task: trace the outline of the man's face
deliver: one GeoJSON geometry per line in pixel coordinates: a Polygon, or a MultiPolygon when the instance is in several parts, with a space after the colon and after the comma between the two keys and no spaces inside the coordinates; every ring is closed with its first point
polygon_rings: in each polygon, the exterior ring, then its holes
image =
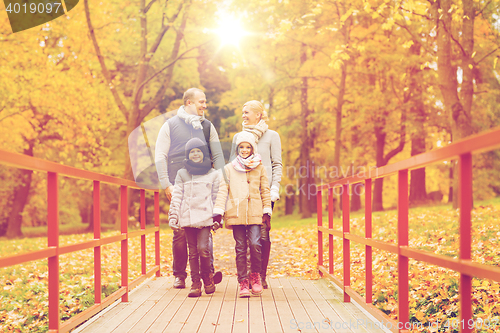
{"type": "Polygon", "coordinates": [[[191,101],[191,99],[187,101],[186,110],[189,113],[194,115],[203,116],[205,108],[206,109],[207,108],[206,103],[206,97],[204,93],[202,92],[196,92],[193,99],[191,101]]]}

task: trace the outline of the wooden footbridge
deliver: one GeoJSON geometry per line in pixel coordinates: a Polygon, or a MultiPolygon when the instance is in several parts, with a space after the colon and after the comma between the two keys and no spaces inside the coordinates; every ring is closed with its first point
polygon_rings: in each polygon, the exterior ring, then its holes
{"type": "MultiPolygon", "coordinates": [[[[67,332],[75,329],[82,332],[287,332],[382,332],[381,326],[395,332],[408,332],[414,329],[409,319],[409,301],[408,262],[410,258],[454,270],[460,274],[460,322],[466,323],[473,319],[472,306],[472,278],[476,277],[500,281],[500,269],[471,261],[472,158],[471,154],[500,148],[500,129],[496,129],[396,163],[372,170],[371,174],[358,175],[318,187],[318,269],[325,279],[316,281],[287,278],[269,279],[270,287],[260,296],[243,299],[236,298],[237,285],[236,278],[226,276],[213,295],[187,299],[187,290],[172,289],[172,279],[160,276],[160,245],[159,192],[138,187],[134,182],[91,172],[7,151],[0,150],[0,164],[47,173],[47,222],[48,226],[47,249],[0,258],[0,268],[35,260],[48,260],[48,302],[49,332],[67,332]],[[442,161],[458,159],[459,170],[460,232],[460,255],[456,259],[408,247],[408,171],[442,161]],[[59,246],[59,177],[69,177],[93,181],[94,240],[59,246]],[[94,252],[94,305],[61,323],[59,296],[59,256],[92,248],[94,252]],[[398,243],[392,244],[372,239],[371,228],[371,183],[374,178],[385,177],[394,174],[398,174],[398,243]],[[389,252],[398,255],[397,277],[394,281],[398,289],[398,320],[393,320],[372,305],[372,248],[389,252]],[[121,235],[101,237],[100,183],[120,186],[121,235]],[[121,244],[121,285],[115,292],[102,300],[101,269],[101,246],[117,242],[121,244]],[[365,238],[350,233],[349,194],[352,184],[365,183],[365,238]],[[366,295],[362,297],[350,287],[350,247],[352,241],[365,245],[366,295]],[[328,202],[332,202],[332,190],[341,187],[343,198],[343,230],[333,230],[333,211],[329,211],[328,228],[323,223],[323,192],[328,192],[328,202]],[[141,230],[128,231],[127,194],[129,188],[140,190],[141,230]],[[129,238],[141,238],[141,277],[129,282],[129,267],[128,248],[129,238]],[[342,281],[333,276],[333,237],[341,237],[343,242],[343,256],[342,281]],[[155,226],[147,229],[145,221],[145,191],[154,191],[155,226]],[[155,261],[150,270],[146,270],[146,234],[154,234],[155,261]],[[323,239],[327,234],[330,240],[328,269],[323,266],[323,239]]],[[[459,328],[461,332],[472,332],[473,328],[465,324],[459,328]]]]}

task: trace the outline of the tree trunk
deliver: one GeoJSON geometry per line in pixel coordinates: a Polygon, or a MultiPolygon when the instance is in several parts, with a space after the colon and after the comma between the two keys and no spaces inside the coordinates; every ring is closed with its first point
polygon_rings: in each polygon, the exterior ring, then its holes
{"type": "MultiPolygon", "coordinates": [[[[434,2],[433,9],[433,14],[437,21],[437,30],[438,82],[443,98],[443,103],[447,111],[451,118],[452,137],[454,141],[464,138],[472,133],[470,107],[471,109],[473,91],[472,72],[469,67],[472,63],[471,55],[473,47],[473,33],[474,15],[473,0],[462,0],[464,10],[462,36],[462,72],[463,70],[461,92],[465,106],[461,103],[458,92],[457,68],[453,63],[454,59],[453,55],[452,24],[451,6],[454,0],[442,0],[434,2]]],[[[455,173],[453,192],[453,207],[458,209],[458,173],[455,173]]]]}
{"type": "Polygon", "coordinates": [[[363,186],[365,186],[361,183],[356,183],[358,184],[354,184],[351,190],[351,211],[353,212],[358,211],[362,208],[361,203],[361,197],[360,195],[363,191],[363,186]]]}
{"type": "MultiPolygon", "coordinates": [[[[380,167],[385,165],[383,156],[384,152],[386,135],[383,131],[383,128],[379,126],[375,126],[376,146],[376,166],[380,167]]],[[[373,202],[372,211],[383,211],[383,182],[384,178],[376,178],[374,182],[373,197],[373,202]]]]}
{"type": "MultiPolygon", "coordinates": [[[[309,153],[312,148],[308,127],[309,108],[308,107],[308,78],[303,76],[301,86],[301,95],[300,99],[301,105],[301,115],[302,137],[302,143],[300,153],[300,166],[306,168],[307,172],[306,177],[301,177],[299,172],[300,181],[299,183],[300,189],[299,193],[300,197],[301,217],[304,218],[308,218],[312,216],[309,200],[310,189],[308,185],[312,184],[312,177],[310,167],[310,155],[309,153]]],[[[301,56],[300,61],[302,66],[307,60],[307,49],[305,44],[301,44],[301,56]]]]}
{"type": "MultiPolygon", "coordinates": [[[[33,171],[31,170],[21,169],[19,171],[20,173],[19,177],[20,183],[14,190],[15,193],[11,211],[8,220],[8,224],[5,236],[10,239],[15,238],[23,237],[22,228],[22,213],[27,202],[30,189],[33,171]]],[[[29,141],[28,148],[24,150],[24,154],[29,156],[33,156],[33,148],[34,144],[33,141],[29,141]]]]}
{"type": "MultiPolygon", "coordinates": [[[[421,81],[422,83],[421,68],[419,62],[415,65],[410,67],[409,72],[409,76],[410,82],[409,87],[410,97],[409,95],[410,109],[410,114],[412,127],[411,132],[411,157],[425,152],[426,148],[425,142],[426,134],[424,125],[426,120],[426,115],[425,106],[423,102],[421,81]]],[[[412,205],[417,205],[426,201],[427,200],[425,171],[425,167],[414,170],[411,170],[410,179],[410,189],[409,200],[412,205]]],[[[411,55],[420,56],[421,46],[417,41],[410,48],[411,55]]]]}

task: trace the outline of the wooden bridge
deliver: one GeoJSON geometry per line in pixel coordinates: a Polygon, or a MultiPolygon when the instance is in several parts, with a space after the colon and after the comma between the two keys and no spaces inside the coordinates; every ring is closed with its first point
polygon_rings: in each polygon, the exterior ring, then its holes
{"type": "MultiPolygon", "coordinates": [[[[240,299],[236,297],[237,284],[235,277],[225,277],[215,294],[195,299],[187,298],[187,290],[171,289],[172,281],[160,275],[160,246],[159,191],[138,187],[134,182],[70,167],[7,151],[0,150],[0,164],[47,173],[47,220],[48,230],[47,249],[0,258],[0,268],[35,260],[48,260],[48,306],[49,332],[67,332],[76,328],[84,332],[268,332],[381,332],[380,324],[394,332],[410,331],[408,292],[408,262],[410,258],[450,269],[460,273],[460,322],[472,321],[472,277],[478,277],[500,282],[500,268],[471,261],[472,158],[471,154],[500,148],[500,128],[462,140],[437,150],[424,153],[396,163],[373,170],[369,175],[358,175],[318,187],[318,268],[321,274],[334,284],[338,290],[327,286],[327,280],[312,281],[289,278],[270,279],[270,289],[264,291],[263,296],[240,299]],[[458,259],[409,248],[408,243],[408,171],[442,161],[459,159],[460,239],[460,254],[458,259]],[[94,239],[78,243],[59,246],[59,180],[61,176],[93,181],[94,239]],[[94,305],[62,323],[60,319],[59,284],[59,256],[87,249],[94,249],[94,305]],[[392,244],[372,239],[371,228],[371,183],[374,178],[385,177],[393,174],[398,174],[398,243],[392,244]],[[394,253],[398,256],[397,284],[398,292],[398,320],[393,320],[372,305],[372,248],[394,253]],[[105,238],[101,237],[100,183],[120,186],[121,234],[105,238]],[[101,246],[116,242],[121,243],[121,284],[117,291],[101,300],[101,246]],[[350,233],[349,194],[352,184],[365,182],[365,238],[350,233]],[[350,287],[350,242],[355,242],[365,245],[366,293],[364,299],[350,287]],[[333,213],[329,212],[328,227],[323,226],[323,191],[328,191],[328,202],[332,203],[332,190],[341,187],[343,198],[343,230],[333,230],[333,213]],[[140,189],[141,230],[128,231],[127,189],[140,189]],[[135,236],[141,239],[141,277],[129,282],[128,241],[135,236]],[[333,236],[342,238],[343,250],[342,281],[333,276],[333,236]],[[155,226],[147,229],[145,221],[145,191],[154,191],[155,226]],[[154,234],[155,250],[155,262],[150,271],[146,269],[146,234],[154,234]],[[329,238],[329,267],[323,266],[323,239],[325,233],[329,238]],[[351,298],[372,315],[372,319],[351,302],[351,298]],[[118,301],[117,306],[108,307],[118,301]],[[133,289],[145,282],[132,293],[133,289]]],[[[472,332],[472,327],[465,325],[459,328],[461,332],[472,332]]]]}
{"type": "Polygon", "coordinates": [[[148,281],[135,292],[131,294],[127,303],[118,303],[108,311],[98,315],[74,331],[83,333],[100,332],[163,332],[174,333],[179,332],[194,333],[217,332],[228,333],[233,332],[244,333],[313,332],[382,332],[381,324],[373,320],[352,303],[343,303],[341,292],[335,288],[329,288],[326,280],[301,280],[294,278],[268,279],[270,287],[260,296],[253,296],[249,298],[237,298],[238,283],[235,276],[226,276],[212,296],[204,294],[199,298],[187,298],[189,289],[172,289],[173,278],[158,278],[148,281]]]}

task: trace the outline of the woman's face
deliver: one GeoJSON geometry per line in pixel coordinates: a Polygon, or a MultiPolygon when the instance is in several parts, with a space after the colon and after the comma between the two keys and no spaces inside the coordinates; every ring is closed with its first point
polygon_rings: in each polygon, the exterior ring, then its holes
{"type": "Polygon", "coordinates": [[[256,125],[261,119],[261,114],[256,112],[252,110],[247,106],[245,106],[242,111],[242,117],[244,121],[245,121],[247,125],[256,125]]]}
{"type": "Polygon", "coordinates": [[[189,153],[189,159],[195,163],[201,163],[203,160],[203,155],[202,151],[198,148],[193,148],[189,153]]]}
{"type": "Polygon", "coordinates": [[[251,155],[253,151],[253,148],[250,143],[244,142],[243,142],[239,144],[238,149],[238,155],[245,159],[251,155]]]}

